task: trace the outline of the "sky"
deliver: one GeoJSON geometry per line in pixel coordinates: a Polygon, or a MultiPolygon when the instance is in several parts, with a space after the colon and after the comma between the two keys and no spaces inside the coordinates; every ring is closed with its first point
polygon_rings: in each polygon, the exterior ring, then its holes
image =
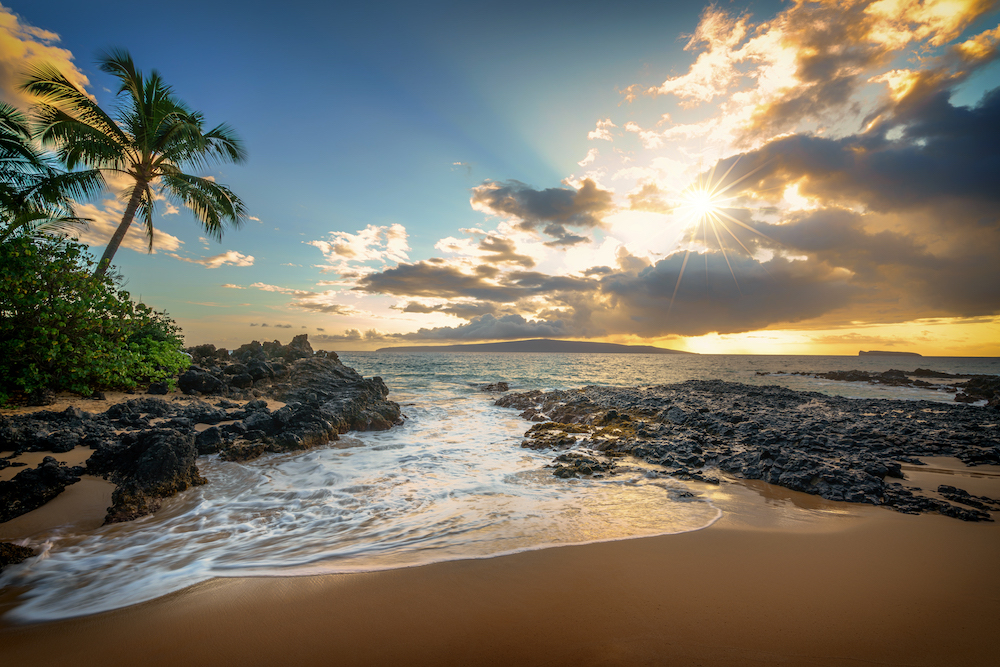
{"type": "MultiPolygon", "coordinates": [[[[843,354],[879,349],[945,356],[1000,356],[1000,2],[981,0],[847,0],[693,3],[481,2],[283,3],[173,2],[169,7],[111,0],[95,6],[63,0],[0,0],[0,99],[27,109],[32,102],[17,88],[26,65],[49,61],[110,111],[116,103],[114,82],[95,65],[101,50],[125,47],[143,71],[158,70],[180,100],[204,114],[208,128],[223,122],[233,126],[250,154],[244,165],[220,164],[195,172],[227,185],[244,200],[251,218],[212,241],[184,205],[164,198],[156,209],[153,253],[141,225],[134,224],[113,262],[133,296],[177,319],[190,345],[208,342],[231,348],[252,340],[282,340],[306,332],[314,348],[340,351],[546,337],[650,345],[702,353],[843,354]]],[[[78,235],[99,256],[125,210],[111,182],[105,196],[78,203],[78,213],[92,220],[78,235]]]]}

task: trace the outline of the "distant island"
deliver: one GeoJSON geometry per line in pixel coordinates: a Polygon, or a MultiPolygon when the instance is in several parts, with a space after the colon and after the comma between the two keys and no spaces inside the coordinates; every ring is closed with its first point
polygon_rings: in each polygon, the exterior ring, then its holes
{"type": "Polygon", "coordinates": [[[919,353],[899,351],[859,351],[859,356],[895,356],[918,357],[922,357],[919,353]]]}
{"type": "Polygon", "coordinates": [[[407,346],[379,348],[376,352],[485,352],[489,353],[502,352],[537,353],[613,353],[636,354],[693,354],[695,353],[643,345],[628,345],[607,343],[545,339],[535,339],[494,343],[449,345],[441,346],[407,346]]]}

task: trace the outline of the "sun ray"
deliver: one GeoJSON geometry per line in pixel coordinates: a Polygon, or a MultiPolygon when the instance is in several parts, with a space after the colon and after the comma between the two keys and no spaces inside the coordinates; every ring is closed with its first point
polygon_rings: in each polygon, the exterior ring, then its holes
{"type": "Polygon", "coordinates": [[[742,296],[742,291],[739,285],[738,279],[736,277],[724,245],[716,227],[715,220],[711,219],[712,229],[728,267],[730,271],[740,295],[742,296]]]}
{"type": "Polygon", "coordinates": [[[685,254],[675,287],[668,307],[667,318],[670,316],[676,295],[680,285],[690,253],[690,250],[686,250],[685,254]]]}
{"type": "MultiPolygon", "coordinates": [[[[739,248],[752,258],[754,254],[743,240],[736,234],[733,226],[737,226],[776,244],[773,238],[724,210],[732,207],[727,204],[738,198],[738,194],[724,196],[763,168],[769,161],[765,161],[732,181],[728,180],[743,157],[738,155],[717,180],[716,175],[721,161],[716,161],[707,173],[699,171],[696,181],[677,197],[675,210],[686,215],[686,219],[694,221],[691,239],[696,242],[698,234],[698,227],[701,226],[701,241],[704,248],[706,280],[709,276],[709,227],[729,270],[739,294],[743,295],[741,287],[719,227],[735,241],[739,248]]],[[[687,247],[667,311],[668,318],[676,300],[692,249],[687,247]]],[[[763,264],[757,262],[766,274],[770,276],[763,264]]]]}

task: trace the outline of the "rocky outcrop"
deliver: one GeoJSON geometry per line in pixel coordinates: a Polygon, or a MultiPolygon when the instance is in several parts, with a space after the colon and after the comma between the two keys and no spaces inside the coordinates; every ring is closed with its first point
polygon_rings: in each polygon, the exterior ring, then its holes
{"type": "Polygon", "coordinates": [[[117,485],[104,523],[112,523],[130,520],[157,511],[162,500],[194,486],[203,484],[207,481],[199,472],[196,464],[197,450],[194,443],[194,433],[177,429],[157,428],[151,430],[125,434],[118,444],[100,448],[87,461],[87,471],[108,478],[117,485]]]}
{"type": "Polygon", "coordinates": [[[1000,377],[994,376],[978,376],[970,379],[966,382],[958,385],[960,392],[955,396],[955,401],[968,403],[986,400],[989,407],[1000,409],[1000,377]]]}
{"type": "Polygon", "coordinates": [[[955,456],[967,465],[1000,464],[1000,421],[995,410],[962,405],[950,406],[932,402],[848,399],[811,392],[798,392],[775,386],[755,386],[719,381],[692,381],[646,388],[587,387],[579,390],[507,394],[495,404],[521,410],[521,417],[540,422],[528,430],[522,447],[568,449],[594,457],[628,454],[658,465],[677,478],[713,482],[724,476],[759,480],[834,500],[884,505],[903,512],[936,512],[968,520],[991,520],[988,510],[943,494],[934,495],[904,486],[902,464],[920,465],[919,456],[955,456]]]}
{"type": "MultiPolygon", "coordinates": [[[[187,352],[192,358],[192,366],[178,378],[178,388],[184,393],[190,395],[216,395],[244,399],[267,394],[272,381],[286,377],[288,364],[297,360],[316,356],[305,333],[294,337],[289,344],[283,345],[277,340],[263,343],[253,341],[238,348],[231,353],[225,349],[218,349],[209,344],[188,348],[187,352]]],[[[323,351],[319,356],[338,362],[337,354],[323,351]]],[[[151,386],[148,393],[161,393],[158,387],[151,386]]]]}
{"type": "Polygon", "coordinates": [[[0,451],[48,451],[56,453],[68,452],[79,445],[89,445],[95,437],[104,437],[113,435],[113,431],[110,427],[101,429],[101,424],[91,422],[93,414],[71,407],[61,412],[41,411],[14,418],[0,417],[0,451]]]}
{"type": "MultiPolygon", "coordinates": [[[[973,403],[983,400],[987,401],[987,406],[1000,409],[1000,377],[993,375],[963,375],[918,368],[913,371],[905,371],[894,369],[882,372],[863,371],[859,370],[819,372],[795,371],[787,374],[812,377],[835,381],[858,382],[880,385],[912,387],[927,389],[931,388],[956,394],[955,402],[973,403]],[[921,378],[932,378],[940,380],[953,380],[953,382],[929,382],[921,378]]],[[[786,373],[756,372],[756,376],[781,375],[786,373]]]]}
{"type": "Polygon", "coordinates": [[[54,498],[64,490],[66,486],[78,482],[83,471],[80,467],[69,468],[48,455],[38,467],[24,470],[8,481],[0,481],[0,522],[4,522],[37,508],[54,498]]]}
{"type": "MultiPolygon", "coordinates": [[[[105,522],[125,521],[156,511],[164,498],[206,482],[196,466],[196,456],[215,454],[228,461],[248,461],[267,453],[304,450],[327,443],[350,430],[384,430],[402,422],[399,405],[387,399],[389,391],[380,377],[365,379],[353,369],[342,364],[335,353],[314,354],[305,336],[297,336],[290,345],[250,343],[232,354],[209,345],[190,348],[189,353],[204,364],[239,357],[221,368],[193,366],[178,379],[178,385],[190,395],[168,401],[148,395],[111,406],[105,413],[93,414],[70,408],[62,412],[44,411],[0,419],[0,451],[11,451],[11,457],[26,451],[67,452],[80,445],[95,450],[84,468],[69,469],[56,465],[22,472],[11,482],[0,482],[0,496],[7,519],[40,506],[83,472],[103,476],[117,484],[105,522]],[[223,398],[214,406],[195,396],[203,394],[246,395],[233,389],[252,386],[257,393],[274,397],[288,404],[273,411],[258,397],[241,405],[223,398]]],[[[15,464],[0,458],[0,468],[15,464]]]]}
{"type": "Polygon", "coordinates": [[[313,358],[298,360],[290,367],[287,380],[272,387],[272,396],[288,403],[297,403],[317,409],[322,417],[332,423],[337,432],[344,433],[350,430],[385,430],[402,422],[399,405],[387,399],[389,391],[381,377],[365,379],[353,369],[344,365],[334,358],[313,358]]]}

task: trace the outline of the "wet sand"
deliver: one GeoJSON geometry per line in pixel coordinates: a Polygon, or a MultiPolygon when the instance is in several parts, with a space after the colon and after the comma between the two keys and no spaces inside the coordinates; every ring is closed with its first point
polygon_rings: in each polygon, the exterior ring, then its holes
{"type": "Polygon", "coordinates": [[[928,665],[997,665],[996,629],[1000,623],[1000,525],[967,523],[938,515],[909,516],[874,507],[834,503],[760,483],[701,488],[727,513],[715,526],[694,533],[543,550],[483,560],[460,561],[382,572],[304,577],[213,580],[148,603],[88,617],[35,625],[0,626],[0,659],[5,664],[68,665],[928,665]]]}

